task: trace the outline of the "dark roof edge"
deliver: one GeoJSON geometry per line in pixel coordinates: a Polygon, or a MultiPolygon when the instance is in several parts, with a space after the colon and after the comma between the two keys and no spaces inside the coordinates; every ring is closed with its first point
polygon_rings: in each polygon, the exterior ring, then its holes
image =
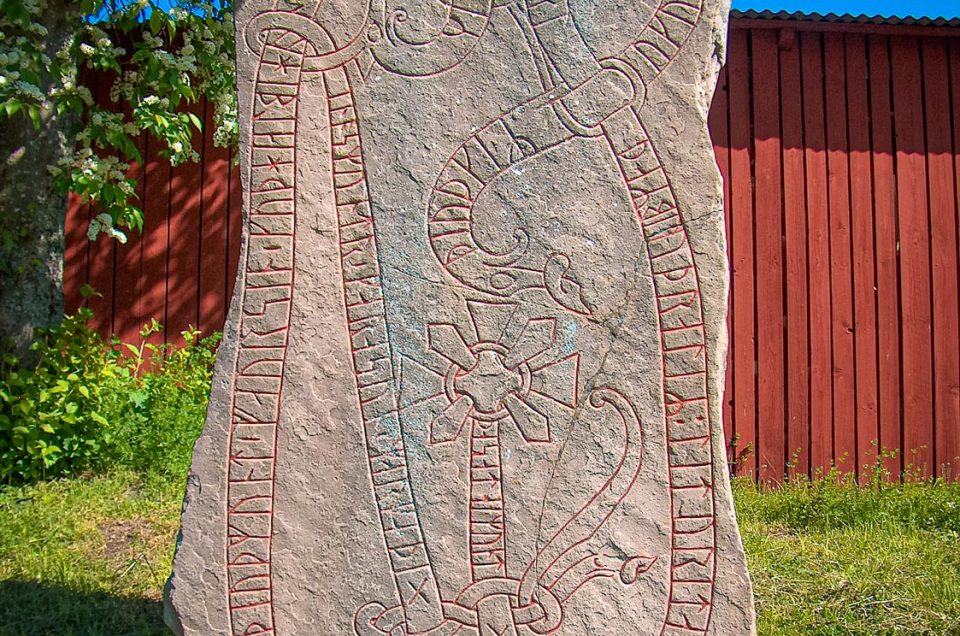
{"type": "Polygon", "coordinates": [[[911,17],[887,17],[879,15],[870,16],[863,14],[859,15],[830,13],[826,14],[781,11],[775,12],[768,10],[761,11],[749,10],[745,11],[733,10],[730,17],[736,19],[778,22],[862,25],[901,26],[924,27],[951,27],[960,28],[960,18],[935,18],[923,17],[919,18],[911,17]]]}

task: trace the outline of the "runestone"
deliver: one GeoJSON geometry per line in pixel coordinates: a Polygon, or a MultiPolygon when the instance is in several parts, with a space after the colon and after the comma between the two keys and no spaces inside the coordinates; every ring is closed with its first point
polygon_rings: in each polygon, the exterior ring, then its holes
{"type": "Polygon", "coordinates": [[[176,633],[203,636],[738,636],[755,634],[752,594],[732,503],[721,420],[727,289],[721,184],[705,121],[725,49],[726,0],[244,0],[236,12],[244,226],[239,272],[217,365],[206,427],[195,449],[173,573],[166,594],[167,621],[176,633]]]}

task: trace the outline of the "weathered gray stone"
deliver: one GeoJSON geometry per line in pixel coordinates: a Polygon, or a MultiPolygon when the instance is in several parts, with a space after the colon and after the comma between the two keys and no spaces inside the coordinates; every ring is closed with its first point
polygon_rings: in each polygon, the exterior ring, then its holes
{"type": "Polygon", "coordinates": [[[550,634],[739,636],[754,633],[751,592],[731,501],[720,421],[727,285],[720,184],[705,121],[724,47],[726,0],[664,0],[660,5],[599,0],[414,0],[273,2],[246,0],[237,13],[246,223],[240,273],[217,368],[206,430],[196,448],[183,516],[183,531],[168,595],[169,622],[184,634],[225,635],[488,636],[550,634]]]}

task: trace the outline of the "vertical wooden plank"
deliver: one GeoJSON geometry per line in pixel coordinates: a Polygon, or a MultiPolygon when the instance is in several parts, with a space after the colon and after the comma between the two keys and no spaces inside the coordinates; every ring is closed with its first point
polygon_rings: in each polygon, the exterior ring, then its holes
{"type": "MultiPolygon", "coordinates": [[[[136,299],[140,293],[139,285],[142,263],[143,233],[139,228],[124,228],[128,242],[115,245],[114,278],[115,276],[114,290],[115,298],[113,332],[125,343],[139,343],[142,324],[139,316],[136,311],[136,299]]],[[[139,165],[133,162],[127,176],[136,180],[136,192],[137,198],[134,203],[142,209],[144,205],[144,184],[145,166],[142,160],[139,165]]],[[[146,157],[146,135],[142,133],[136,143],[142,159],[146,157]]],[[[123,103],[122,108],[125,116],[132,116],[131,106],[123,103]]],[[[121,106],[117,104],[115,109],[120,110],[121,106]]]]}
{"type": "Polygon", "coordinates": [[[900,257],[903,419],[905,461],[917,471],[927,473],[932,467],[933,400],[931,346],[931,298],[929,244],[930,235],[923,119],[918,113],[923,113],[922,76],[919,39],[911,37],[894,37],[891,42],[892,62],[894,121],[896,141],[897,199],[900,257]]]}
{"type": "MultiPolygon", "coordinates": [[[[128,243],[116,246],[115,283],[116,304],[115,309],[114,332],[124,342],[138,344],[140,339],[139,333],[143,323],[137,311],[137,300],[141,293],[140,286],[144,237],[142,231],[128,228],[124,230],[128,237],[128,243]]],[[[137,180],[137,204],[142,210],[145,204],[145,165],[136,165],[131,167],[131,173],[137,180]]],[[[146,159],[146,135],[141,135],[138,145],[142,157],[146,159]]]]}
{"type": "MultiPolygon", "coordinates": [[[[727,206],[731,195],[729,127],[728,72],[725,65],[720,72],[708,122],[711,134],[715,156],[723,182],[723,187],[725,210],[724,214],[727,246],[727,257],[730,258],[730,249],[732,217],[727,206]]],[[[733,309],[732,304],[732,288],[734,281],[731,275],[731,290],[728,294],[728,307],[727,320],[728,346],[725,369],[725,387],[723,405],[723,423],[725,440],[729,441],[733,434],[733,353],[732,322],[733,309]]]]}
{"type": "MultiPolygon", "coordinates": [[[[89,250],[88,282],[98,294],[88,299],[88,305],[94,313],[90,326],[106,338],[113,333],[114,292],[114,256],[117,240],[101,233],[90,245],[89,250]]],[[[102,73],[97,80],[98,88],[95,99],[100,108],[109,109],[111,105],[109,98],[110,89],[115,79],[114,73],[102,73]]],[[[95,216],[101,212],[94,205],[91,209],[91,215],[95,216]]]]}
{"type": "Polygon", "coordinates": [[[65,244],[63,274],[64,298],[64,307],[67,314],[75,313],[83,302],[81,290],[86,281],[87,276],[88,252],[89,243],[87,237],[87,232],[89,224],[89,205],[82,202],[78,196],[72,193],[68,196],[65,223],[65,244]]]}
{"type": "Polygon", "coordinates": [[[932,308],[934,423],[933,465],[938,476],[950,476],[947,465],[955,462],[950,453],[950,429],[960,428],[960,359],[958,355],[958,338],[960,327],[958,320],[957,239],[957,215],[951,117],[951,107],[947,40],[942,38],[924,38],[922,42],[924,101],[926,132],[927,165],[929,189],[932,284],[932,308]]]}
{"type": "MultiPolygon", "coordinates": [[[[67,314],[75,313],[84,302],[81,292],[82,288],[88,281],[88,275],[90,243],[87,236],[91,211],[89,204],[80,200],[80,196],[70,193],[67,200],[67,212],[65,220],[64,285],[64,306],[67,314]]],[[[99,75],[86,70],[81,70],[79,84],[88,87],[94,97],[98,97],[98,85],[99,75]]]]}
{"type": "Polygon", "coordinates": [[[800,34],[802,65],[808,239],[808,254],[810,361],[810,416],[811,420],[810,443],[811,470],[815,473],[828,468],[833,456],[832,432],[833,412],[830,271],[830,242],[827,191],[827,164],[824,113],[824,88],[822,39],[820,33],[804,32],[800,34]]]}
{"type": "MultiPolygon", "coordinates": [[[[157,155],[160,150],[158,142],[148,138],[145,170],[144,221],[144,234],[140,280],[138,284],[140,291],[139,304],[137,312],[141,323],[155,319],[160,321],[164,320],[167,293],[166,282],[167,254],[169,234],[167,220],[170,200],[171,170],[168,160],[157,155]]],[[[149,341],[154,344],[163,343],[163,332],[150,335],[149,341]]]]}
{"type": "Polygon", "coordinates": [[[842,472],[852,471],[856,465],[855,450],[855,400],[852,253],[850,226],[849,164],[847,130],[846,75],[844,36],[840,33],[824,33],[824,55],[826,91],[826,114],[830,251],[831,328],[833,357],[833,435],[834,439],[833,460],[842,472]]]}
{"type": "MultiPolygon", "coordinates": [[[[952,131],[954,166],[955,209],[960,211],[960,38],[952,38],[949,44],[949,56],[952,122],[952,131]]],[[[939,462],[947,464],[944,476],[953,480],[960,479],[960,427],[956,418],[952,423],[946,422],[939,428],[940,436],[937,441],[939,462]]],[[[954,333],[954,347],[960,340],[960,333],[954,333]]],[[[958,250],[960,250],[960,227],[955,235],[958,242],[958,250]]],[[[960,301],[951,309],[960,314],[960,301]]],[[[960,265],[955,274],[960,281],[960,265]]],[[[960,358],[960,350],[955,353],[960,358]]],[[[947,306],[946,311],[952,310],[947,306]]]]}
{"type": "Polygon", "coordinates": [[[780,94],[777,32],[771,29],[755,30],[752,36],[752,60],[755,166],[755,219],[757,359],[758,442],[760,479],[769,482],[781,482],[785,468],[785,417],[784,413],[785,379],[784,375],[783,300],[784,285],[782,255],[782,189],[780,123],[780,94]]]}
{"type": "Polygon", "coordinates": [[[736,284],[733,290],[733,301],[736,311],[733,317],[733,336],[736,346],[734,353],[734,435],[737,453],[750,449],[740,469],[740,473],[756,478],[757,473],[756,420],[756,375],[754,293],[754,251],[753,230],[754,224],[751,129],[750,112],[751,93],[748,51],[748,31],[732,29],[729,41],[730,119],[730,173],[735,186],[730,201],[734,229],[732,247],[732,271],[736,284]]]}
{"type": "Polygon", "coordinates": [[[227,246],[227,275],[224,292],[225,304],[225,310],[229,308],[236,283],[238,272],[241,244],[242,226],[243,219],[242,206],[243,201],[240,168],[235,162],[236,156],[236,151],[231,151],[228,205],[227,246]]]}
{"type": "MultiPolygon", "coordinates": [[[[181,332],[198,324],[198,286],[200,233],[203,168],[197,163],[189,161],[173,168],[171,176],[172,190],[170,199],[168,268],[167,281],[167,298],[165,316],[165,340],[169,343],[182,344],[181,332]]],[[[183,107],[184,112],[189,112],[199,117],[203,117],[202,105],[194,104],[183,107]]],[[[193,130],[193,146],[202,150],[203,136],[201,132],[193,130]]]]}
{"type": "MultiPolygon", "coordinates": [[[[102,233],[90,246],[90,256],[88,281],[90,286],[96,291],[96,295],[88,299],[88,306],[94,311],[90,326],[105,338],[109,338],[113,331],[114,298],[113,293],[114,275],[114,252],[116,248],[116,240],[102,233]]],[[[93,208],[92,212],[95,216],[99,211],[93,208]]]]}
{"type": "Polygon", "coordinates": [[[799,43],[795,33],[783,35],[784,44],[780,53],[784,227],[786,305],[786,375],[785,388],[787,399],[786,457],[791,467],[789,475],[808,475],[810,470],[809,443],[810,396],[809,391],[809,348],[806,209],[801,67],[799,43]]]}
{"type": "MultiPolygon", "coordinates": [[[[139,333],[141,325],[136,309],[136,300],[140,293],[139,284],[140,280],[143,243],[143,234],[135,229],[125,228],[124,230],[128,237],[127,243],[116,245],[115,276],[115,303],[114,332],[123,342],[139,343],[139,333]]],[[[143,167],[138,166],[134,172],[140,184],[137,205],[143,206],[142,180],[143,167]]]]}
{"type": "Polygon", "coordinates": [[[856,408],[856,443],[855,464],[859,475],[864,466],[872,467],[876,461],[876,445],[879,438],[879,427],[877,398],[877,351],[873,209],[873,189],[871,169],[870,122],[866,41],[863,34],[846,34],[847,88],[850,182],[853,250],[853,277],[856,408]]]}
{"type": "MultiPolygon", "coordinates": [[[[891,65],[888,35],[871,35],[868,39],[870,80],[870,90],[873,208],[876,254],[876,292],[877,316],[879,438],[881,450],[888,452],[900,450],[903,446],[901,431],[899,278],[899,251],[896,220],[896,184],[892,122],[891,65]]],[[[903,467],[903,455],[885,458],[884,466],[894,477],[898,477],[903,467]]]]}
{"type": "Polygon", "coordinates": [[[227,240],[228,202],[230,169],[228,148],[215,147],[213,138],[214,128],[213,105],[205,101],[204,135],[202,167],[203,177],[199,283],[199,307],[198,328],[205,336],[222,329],[225,317],[227,262],[227,240]]]}

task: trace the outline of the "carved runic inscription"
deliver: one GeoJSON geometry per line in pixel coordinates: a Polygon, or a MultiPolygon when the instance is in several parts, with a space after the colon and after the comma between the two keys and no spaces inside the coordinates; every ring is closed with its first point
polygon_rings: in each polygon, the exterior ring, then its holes
{"type": "MultiPolygon", "coordinates": [[[[717,421],[717,334],[723,316],[711,316],[696,228],[647,101],[670,67],[692,63],[701,82],[711,53],[688,51],[719,32],[720,0],[651,0],[648,12],[631,27],[618,3],[577,3],[574,0],[344,0],[269,3],[250,0],[239,11],[242,86],[246,86],[246,242],[235,307],[240,307],[227,377],[230,408],[224,514],[226,617],[225,635],[288,636],[330,632],[355,636],[531,636],[597,633],[659,635],[751,634],[749,591],[729,510],[717,421]],[[374,533],[376,556],[365,555],[344,579],[354,582],[325,593],[330,610],[300,629],[290,598],[301,598],[316,586],[288,593],[295,575],[284,572],[284,471],[312,458],[287,457],[287,425],[302,435],[324,434],[336,427],[337,445],[362,449],[358,465],[337,484],[366,484],[351,505],[367,508],[375,527],[340,518],[334,532],[374,533]],[[572,153],[585,165],[579,180],[604,182],[616,224],[589,230],[638,237],[634,246],[584,230],[568,241],[562,213],[531,223],[532,211],[497,217],[496,206],[510,195],[512,209],[535,204],[525,198],[527,180],[572,153]],[[298,361],[297,339],[336,334],[342,359],[326,368],[330,378],[347,369],[351,394],[331,396],[338,423],[317,434],[309,415],[291,424],[290,403],[328,399],[303,387],[313,381],[298,361]],[[415,136],[418,119],[367,118],[379,81],[423,97],[435,126],[450,128],[423,142],[423,157],[382,158],[385,132],[409,126],[415,136]],[[494,59],[496,81],[511,86],[495,96],[501,106],[463,111],[476,118],[463,123],[429,87],[448,82],[461,87],[455,105],[475,97],[462,89],[494,59]],[[332,298],[346,329],[325,331],[306,304],[301,281],[318,263],[336,268],[336,284],[322,299],[332,298]],[[601,265],[617,261],[637,285],[617,296],[607,292],[619,269],[601,265]],[[337,251],[332,260],[303,247],[323,237],[337,251]],[[322,133],[323,152],[304,153],[307,130],[322,133]],[[718,577],[729,571],[741,586],[717,595],[718,577]],[[649,341],[618,345],[621,330],[649,341]],[[613,47],[598,33],[618,22],[613,47]],[[425,254],[427,259],[404,271],[404,257],[425,254]]],[[[555,199],[590,206],[587,189],[556,182],[555,199]]]]}

